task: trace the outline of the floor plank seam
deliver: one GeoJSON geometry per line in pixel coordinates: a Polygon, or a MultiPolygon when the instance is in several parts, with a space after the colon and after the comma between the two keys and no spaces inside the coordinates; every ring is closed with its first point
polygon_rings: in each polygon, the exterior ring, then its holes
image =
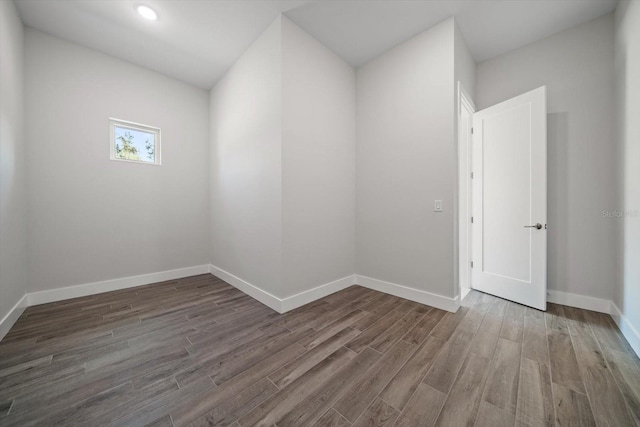
{"type": "Polygon", "coordinates": [[[337,408],[335,408],[335,402],[325,413],[330,411],[331,409],[333,410],[341,416],[347,423],[352,424],[337,408]]]}
{"type": "MultiPolygon", "coordinates": [[[[274,381],[271,379],[269,375],[272,375],[270,374],[266,377],[269,381],[270,382],[275,386],[278,391],[282,389],[276,385],[274,381]]],[[[283,387],[286,388],[286,387],[287,386],[283,387]]],[[[277,372],[276,370],[275,372],[277,372]]]]}
{"type": "MultiPolygon", "coordinates": [[[[366,349],[368,348],[369,349],[381,355],[385,354],[382,351],[375,349],[368,345],[366,347],[362,349],[360,353],[366,349]]],[[[354,350],[348,349],[352,351],[354,350]]]]}
{"type": "MultiPolygon", "coordinates": [[[[610,366],[610,363],[603,350],[604,346],[594,331],[591,322],[587,321],[587,325],[588,325],[592,335],[593,336],[603,358],[606,368],[609,372],[613,372],[610,366]]],[[[620,385],[617,379],[613,375],[613,378],[617,388],[624,400],[627,411],[632,420],[634,418],[633,413],[627,398],[620,385]]],[[[593,414],[593,406],[589,398],[589,403],[592,409],[593,414]]],[[[596,418],[595,414],[592,415],[596,418]]],[[[587,390],[585,386],[585,390],[587,390]]]]}
{"type": "MultiPolygon", "coordinates": [[[[498,347],[498,344],[501,338],[500,333],[504,324],[506,316],[506,306],[505,311],[503,315],[500,324],[500,329],[498,332],[496,341],[495,341],[493,349],[489,358],[490,366],[494,360],[494,357],[498,347]]],[[[521,368],[522,354],[522,349],[523,343],[515,341],[509,340],[507,341],[518,343],[520,354],[518,370],[518,386],[519,384],[521,368]]],[[[486,384],[481,396],[479,407],[481,406],[483,402],[501,410],[503,410],[487,401],[485,398],[487,391],[486,384]]],[[[517,387],[516,390],[515,400],[516,404],[516,412],[517,412],[517,405],[518,399],[519,387],[517,387]]],[[[476,418],[474,421],[474,427],[477,423],[478,419],[476,412],[476,418]]],[[[516,413],[513,412],[514,418],[514,425],[516,422],[516,413]]],[[[489,314],[489,310],[487,310],[483,319],[489,314]]],[[[494,305],[492,304],[490,308],[494,305]]],[[[475,353],[481,356],[483,356],[479,354],[475,353]]]]}
{"type": "MultiPolygon", "coordinates": [[[[548,347],[547,318],[548,317],[544,316],[545,324],[545,342],[547,345],[547,356],[548,361],[547,366],[548,373],[550,380],[551,397],[551,401],[553,408],[553,422],[556,426],[558,422],[557,410],[553,384],[553,374],[551,370],[551,355],[548,347]]],[[[524,344],[524,338],[523,341],[524,344]]]]}
{"type": "MultiPolygon", "coordinates": [[[[446,394],[446,398],[440,410],[438,415],[435,419],[436,425],[440,417],[448,399],[452,391],[459,379],[469,355],[472,354],[471,347],[471,341],[463,362],[459,368],[446,394]]],[[[469,309],[460,321],[449,339],[452,338],[457,329],[468,316],[473,313],[473,309],[479,301],[478,299],[469,309]]],[[[483,390],[482,390],[478,407],[474,415],[473,425],[477,418],[477,413],[479,409],[485,389],[487,372],[482,383],[483,390]]],[[[473,332],[471,340],[473,339],[486,315],[488,308],[488,306],[478,323],[478,325],[473,332]]],[[[488,361],[491,365],[492,358],[488,361]]],[[[490,371],[490,364],[488,369],[490,371]]]]}
{"type": "Polygon", "coordinates": [[[372,401],[353,422],[351,425],[357,425],[359,420],[367,414],[367,411],[375,404],[377,397],[372,400],[372,401]]]}
{"type": "MultiPolygon", "coordinates": [[[[381,392],[374,398],[374,402],[378,399],[385,403],[391,407],[396,410],[400,413],[402,413],[403,410],[396,407],[380,396],[383,393],[381,392]]],[[[384,391],[384,388],[383,389],[384,391]]]]}
{"type": "Polygon", "coordinates": [[[8,411],[6,415],[6,416],[10,415],[13,408],[15,404],[16,399],[13,399],[10,406],[8,411]]]}

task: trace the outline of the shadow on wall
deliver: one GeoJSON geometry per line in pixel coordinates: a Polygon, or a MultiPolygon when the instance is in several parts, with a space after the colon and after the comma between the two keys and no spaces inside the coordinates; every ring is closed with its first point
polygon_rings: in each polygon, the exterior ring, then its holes
{"type": "Polygon", "coordinates": [[[567,291],[569,255],[568,230],[570,226],[569,221],[570,216],[569,197],[569,149],[568,116],[567,111],[557,113],[548,113],[547,118],[547,133],[548,193],[547,197],[548,203],[548,225],[549,229],[547,245],[548,249],[548,258],[547,271],[548,289],[562,291],[567,291]]]}

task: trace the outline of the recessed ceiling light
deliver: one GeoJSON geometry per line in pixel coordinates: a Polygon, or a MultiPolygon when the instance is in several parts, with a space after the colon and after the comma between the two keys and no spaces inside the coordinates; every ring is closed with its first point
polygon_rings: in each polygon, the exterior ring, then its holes
{"type": "Polygon", "coordinates": [[[155,20],[157,19],[157,15],[155,11],[149,7],[144,5],[141,5],[137,7],[137,9],[138,13],[143,17],[149,20],[155,20]]]}

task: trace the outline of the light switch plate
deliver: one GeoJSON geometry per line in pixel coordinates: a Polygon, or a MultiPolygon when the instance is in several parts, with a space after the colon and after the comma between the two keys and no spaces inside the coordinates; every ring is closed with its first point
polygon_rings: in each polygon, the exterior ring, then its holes
{"type": "Polygon", "coordinates": [[[443,210],[443,205],[442,200],[434,200],[434,212],[442,212],[443,210]]]}

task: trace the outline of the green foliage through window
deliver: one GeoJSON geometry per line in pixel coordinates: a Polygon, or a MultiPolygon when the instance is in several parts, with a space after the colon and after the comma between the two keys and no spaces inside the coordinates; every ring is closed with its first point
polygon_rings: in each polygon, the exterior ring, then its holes
{"type": "Polygon", "coordinates": [[[116,143],[116,156],[121,159],[134,160],[141,161],[137,148],[132,143],[134,136],[129,132],[127,131],[122,135],[116,138],[120,141],[116,143]]]}
{"type": "Polygon", "coordinates": [[[112,158],[115,159],[159,164],[159,160],[156,155],[156,150],[159,149],[159,142],[160,130],[142,125],[130,125],[124,125],[120,126],[115,119],[112,119],[112,158]]]}

